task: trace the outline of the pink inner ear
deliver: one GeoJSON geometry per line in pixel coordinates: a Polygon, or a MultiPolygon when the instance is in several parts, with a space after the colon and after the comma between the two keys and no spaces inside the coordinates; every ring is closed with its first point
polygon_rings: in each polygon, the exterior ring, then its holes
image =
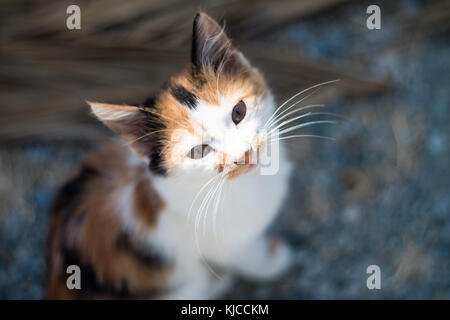
{"type": "Polygon", "coordinates": [[[154,145],[154,140],[151,136],[152,128],[149,124],[150,122],[146,112],[142,111],[138,107],[96,103],[90,103],[92,109],[95,115],[107,126],[122,137],[136,152],[143,156],[148,156],[151,152],[154,145]]]}
{"type": "Polygon", "coordinates": [[[129,117],[122,119],[114,121],[105,121],[105,124],[118,134],[137,152],[142,156],[146,156],[150,155],[154,142],[151,136],[151,129],[147,126],[148,119],[143,112],[138,111],[129,117]]]}

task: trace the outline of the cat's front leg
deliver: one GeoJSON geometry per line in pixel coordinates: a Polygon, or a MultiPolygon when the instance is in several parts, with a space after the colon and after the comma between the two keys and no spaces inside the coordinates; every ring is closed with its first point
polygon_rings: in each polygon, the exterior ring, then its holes
{"type": "Polygon", "coordinates": [[[228,274],[218,275],[214,273],[202,263],[196,264],[186,264],[185,268],[189,270],[177,284],[165,295],[160,299],[171,300],[187,299],[192,300],[216,299],[221,297],[228,289],[232,283],[232,277],[228,274]]]}
{"type": "Polygon", "coordinates": [[[259,237],[234,256],[230,267],[237,272],[245,276],[262,280],[270,280],[279,276],[291,266],[293,259],[293,254],[289,246],[279,238],[273,238],[259,237]]]}

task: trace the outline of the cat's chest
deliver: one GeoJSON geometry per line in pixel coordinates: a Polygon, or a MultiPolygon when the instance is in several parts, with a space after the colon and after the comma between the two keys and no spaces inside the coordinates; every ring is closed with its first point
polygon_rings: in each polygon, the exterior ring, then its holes
{"type": "Polygon", "coordinates": [[[280,168],[275,175],[261,175],[257,172],[253,175],[240,177],[236,179],[219,182],[212,181],[208,184],[196,185],[191,185],[187,182],[183,183],[179,182],[172,185],[170,181],[161,181],[156,183],[156,187],[166,202],[167,206],[164,214],[173,216],[174,223],[166,223],[164,228],[173,229],[168,233],[187,234],[191,236],[197,236],[200,242],[207,243],[214,242],[218,236],[225,243],[232,247],[239,246],[260,233],[268,226],[279,211],[288,188],[291,169],[290,162],[281,162],[280,168]]]}
{"type": "Polygon", "coordinates": [[[236,231],[244,232],[251,234],[259,228],[265,228],[279,211],[287,192],[289,181],[290,167],[287,163],[286,166],[280,169],[276,175],[257,175],[238,181],[231,181],[229,196],[228,200],[224,205],[224,213],[222,219],[225,226],[236,231]]]}

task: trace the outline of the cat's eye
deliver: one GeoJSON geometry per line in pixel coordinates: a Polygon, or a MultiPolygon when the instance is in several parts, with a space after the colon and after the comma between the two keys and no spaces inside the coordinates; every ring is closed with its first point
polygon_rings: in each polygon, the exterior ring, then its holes
{"type": "Polygon", "coordinates": [[[244,118],[246,114],[246,107],[245,103],[241,100],[240,102],[235,105],[232,111],[232,120],[236,125],[241,122],[244,118]]]}
{"type": "Polygon", "coordinates": [[[193,159],[200,159],[206,156],[212,149],[209,145],[203,144],[202,145],[198,145],[194,147],[188,152],[187,156],[193,159]]]}

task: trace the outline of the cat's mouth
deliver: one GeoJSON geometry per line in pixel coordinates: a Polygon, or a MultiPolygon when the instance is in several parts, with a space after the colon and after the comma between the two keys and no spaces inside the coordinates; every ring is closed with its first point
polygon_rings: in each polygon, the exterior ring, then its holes
{"type": "Polygon", "coordinates": [[[233,165],[228,165],[224,170],[223,172],[224,176],[228,179],[233,179],[240,176],[254,171],[257,166],[257,164],[231,164],[233,165]]]}
{"type": "Polygon", "coordinates": [[[215,169],[225,177],[228,179],[233,179],[241,175],[247,174],[254,173],[259,166],[259,161],[260,155],[266,145],[266,141],[262,135],[257,135],[253,140],[246,151],[237,159],[232,160],[230,157],[225,154],[221,157],[219,162],[215,165],[215,169]]]}
{"type": "Polygon", "coordinates": [[[231,179],[235,178],[241,175],[249,173],[255,171],[258,166],[258,149],[254,149],[250,148],[250,149],[246,151],[241,159],[234,161],[223,166],[222,171],[226,178],[231,179]]]}
{"type": "Polygon", "coordinates": [[[247,174],[251,174],[255,173],[259,165],[260,156],[266,146],[267,140],[264,135],[256,135],[250,147],[239,160],[225,166],[223,172],[228,179],[232,179],[241,175],[247,174]]]}

